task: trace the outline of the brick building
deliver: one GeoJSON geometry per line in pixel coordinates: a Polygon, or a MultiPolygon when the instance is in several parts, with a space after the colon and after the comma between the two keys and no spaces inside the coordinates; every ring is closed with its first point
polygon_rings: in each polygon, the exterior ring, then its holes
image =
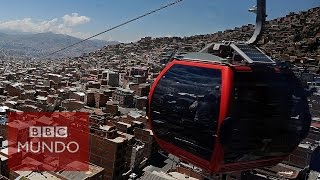
{"type": "Polygon", "coordinates": [[[140,110],[144,110],[145,107],[146,109],[147,102],[147,98],[146,96],[144,97],[135,96],[134,99],[135,108],[139,109],[140,110]]]}
{"type": "Polygon", "coordinates": [[[126,155],[126,147],[127,141],[125,137],[121,137],[117,135],[115,127],[109,126],[105,126],[101,129],[91,129],[92,134],[90,136],[90,162],[95,164],[104,168],[105,179],[122,179],[122,174],[126,172],[125,166],[126,164],[125,153],[126,155]]]}
{"type": "Polygon", "coordinates": [[[109,114],[114,115],[118,113],[118,109],[119,103],[118,101],[108,101],[106,104],[106,108],[105,112],[107,113],[111,113],[109,114]]]}
{"type": "Polygon", "coordinates": [[[107,81],[108,79],[108,84],[109,86],[118,87],[119,85],[119,73],[115,72],[111,72],[111,70],[108,74],[108,78],[107,81]]]}
{"type": "Polygon", "coordinates": [[[7,86],[6,91],[8,92],[8,96],[16,96],[20,97],[22,92],[23,92],[22,84],[20,83],[14,83],[16,84],[11,84],[7,86]]]}
{"type": "Polygon", "coordinates": [[[87,106],[91,107],[95,107],[95,92],[90,90],[88,91],[87,92],[85,97],[85,101],[84,101],[87,106]]]}
{"type": "Polygon", "coordinates": [[[84,102],[80,101],[77,101],[73,99],[66,99],[62,101],[61,106],[66,109],[70,111],[77,110],[78,110],[84,107],[85,103],[84,105],[84,102]]]}
{"type": "Polygon", "coordinates": [[[85,98],[85,93],[83,92],[70,92],[69,97],[69,99],[75,99],[75,100],[84,102],[85,98]]]}
{"type": "Polygon", "coordinates": [[[115,101],[118,101],[120,106],[127,107],[132,107],[133,105],[133,93],[134,91],[126,89],[121,88],[117,88],[113,93],[112,95],[112,99],[115,101]]]}
{"type": "Polygon", "coordinates": [[[144,157],[148,158],[152,157],[150,156],[157,151],[157,147],[158,147],[154,139],[152,131],[147,129],[135,128],[134,131],[134,137],[139,140],[140,140],[144,143],[145,143],[144,153],[144,157]]]}

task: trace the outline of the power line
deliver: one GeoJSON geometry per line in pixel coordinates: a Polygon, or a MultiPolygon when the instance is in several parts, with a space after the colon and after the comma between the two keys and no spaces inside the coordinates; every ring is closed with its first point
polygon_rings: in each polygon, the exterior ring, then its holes
{"type": "Polygon", "coordinates": [[[174,5],[178,3],[184,1],[182,0],[177,0],[173,2],[163,6],[159,8],[144,14],[132,19],[118,25],[108,29],[104,31],[89,37],[80,41],[70,45],[58,50],[51,53],[43,57],[44,58],[45,58],[52,55],[62,51],[79,44],[89,40],[100,35],[108,32],[113,30],[130,23],[132,22],[140,19],[147,16],[164,9],[174,5]]]}

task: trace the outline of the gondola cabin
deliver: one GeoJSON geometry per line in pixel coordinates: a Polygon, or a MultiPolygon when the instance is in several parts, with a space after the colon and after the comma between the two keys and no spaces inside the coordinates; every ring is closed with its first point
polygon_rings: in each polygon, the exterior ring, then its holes
{"type": "Polygon", "coordinates": [[[211,173],[238,171],[274,165],[281,161],[289,155],[307,135],[311,121],[307,99],[299,81],[289,69],[278,67],[274,61],[253,45],[232,43],[227,45],[219,45],[213,48],[213,53],[196,53],[188,54],[180,59],[176,59],[167,65],[154,82],[149,95],[148,116],[156,140],[162,149],[178,157],[182,160],[199,167],[211,173]]]}

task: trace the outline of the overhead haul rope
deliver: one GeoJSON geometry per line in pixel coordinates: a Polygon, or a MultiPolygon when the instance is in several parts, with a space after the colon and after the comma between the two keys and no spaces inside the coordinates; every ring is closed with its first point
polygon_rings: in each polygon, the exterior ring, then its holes
{"type": "Polygon", "coordinates": [[[101,32],[91,36],[87,38],[75,43],[60,49],[49,54],[44,56],[43,58],[45,58],[52,55],[65,50],[69,48],[84,42],[89,40],[100,35],[108,32],[113,30],[130,23],[157,12],[167,8],[183,1],[184,0],[177,0],[173,2],[156,9],[152,11],[146,13],[137,17],[122,23],[118,25],[101,32]]]}

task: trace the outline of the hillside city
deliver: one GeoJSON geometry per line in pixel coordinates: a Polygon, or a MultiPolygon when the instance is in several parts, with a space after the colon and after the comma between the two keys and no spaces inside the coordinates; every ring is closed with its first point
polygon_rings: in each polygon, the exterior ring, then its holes
{"type": "MultiPolygon", "coordinates": [[[[159,73],[173,57],[190,52],[197,52],[211,42],[232,41],[245,41],[250,38],[254,30],[254,25],[248,25],[210,34],[187,37],[165,37],[159,38],[145,37],[136,42],[109,45],[95,51],[76,57],[53,59],[27,59],[11,58],[3,56],[0,60],[0,107],[1,121],[0,132],[1,138],[0,163],[2,179],[139,179],[144,180],[161,179],[175,180],[180,179],[207,179],[206,172],[187,163],[179,162],[176,158],[161,151],[154,139],[146,114],[147,97],[153,82],[159,73]],[[37,171],[8,171],[8,128],[16,128],[7,126],[7,116],[9,112],[64,112],[86,112],[90,114],[90,130],[89,172],[81,172],[63,171],[38,173],[37,171]]],[[[264,33],[258,45],[265,53],[274,59],[283,62],[290,63],[306,89],[317,88],[309,100],[313,119],[308,136],[287,159],[274,167],[262,168],[251,171],[230,173],[226,175],[228,179],[305,179],[315,180],[320,176],[320,49],[320,7],[303,12],[295,13],[266,22],[264,33]],[[319,158],[314,160],[315,155],[319,158]]],[[[221,174],[210,178],[215,179],[221,179],[221,174]]]]}

